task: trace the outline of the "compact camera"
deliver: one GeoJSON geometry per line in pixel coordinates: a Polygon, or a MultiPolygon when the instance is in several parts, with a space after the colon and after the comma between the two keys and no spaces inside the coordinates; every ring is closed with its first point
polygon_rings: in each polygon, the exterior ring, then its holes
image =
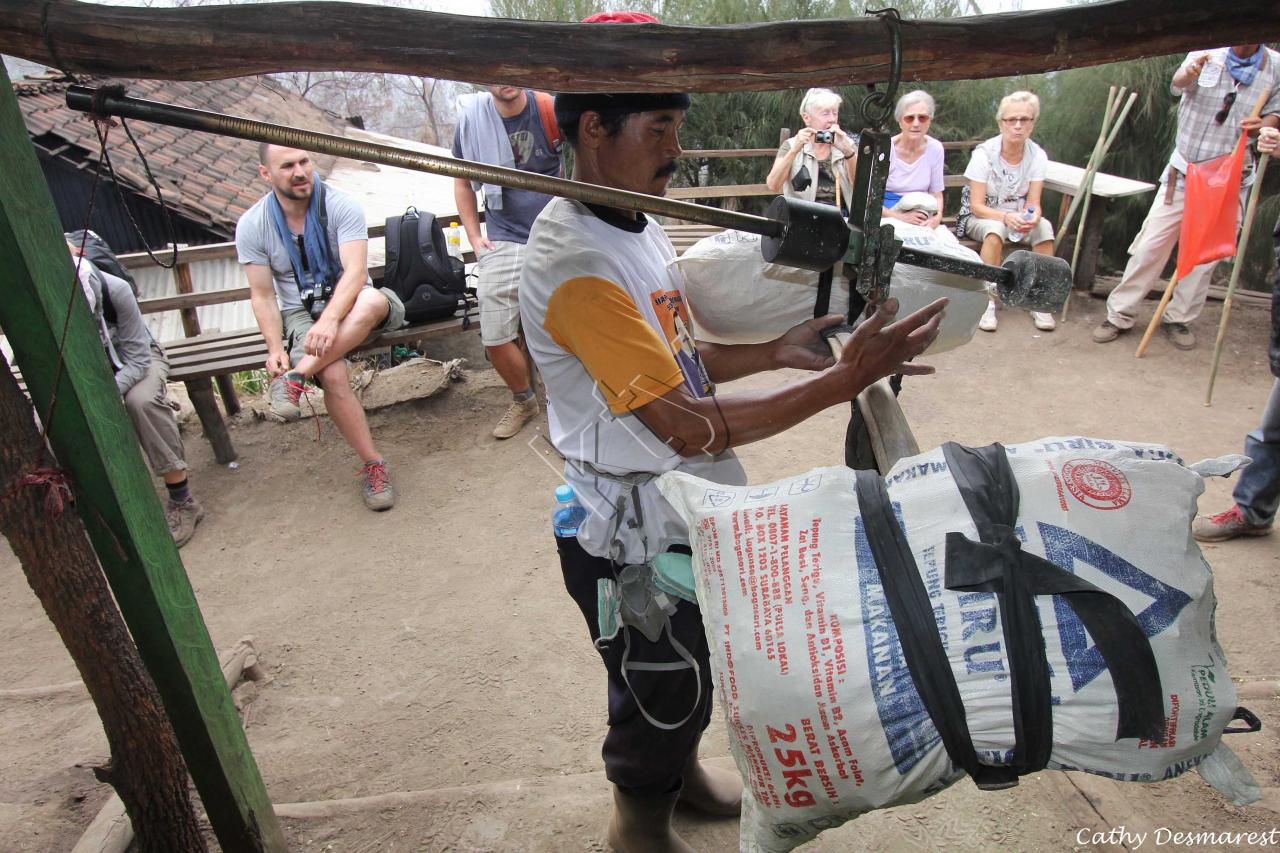
{"type": "Polygon", "coordinates": [[[831,144],[834,140],[834,135],[832,131],[826,130],[815,131],[815,142],[831,144]]]}

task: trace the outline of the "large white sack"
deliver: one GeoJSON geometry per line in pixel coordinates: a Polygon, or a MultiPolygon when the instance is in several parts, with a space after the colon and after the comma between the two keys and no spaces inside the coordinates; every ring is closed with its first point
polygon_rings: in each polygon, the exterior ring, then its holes
{"type": "MultiPolygon", "coordinates": [[[[911,678],[860,516],[853,470],[830,466],[761,486],[727,487],[674,471],[660,477],[658,488],[690,525],[697,595],[703,615],[721,707],[727,716],[732,751],[745,783],[742,851],[785,851],[867,810],[924,799],[964,774],[953,766],[911,678]]],[[[1152,781],[1172,777],[1204,761],[1216,786],[1248,791],[1251,782],[1228,751],[1219,735],[1236,708],[1235,691],[1213,629],[1212,575],[1189,531],[1203,480],[1163,446],[1073,437],[1050,438],[1005,448],[1021,496],[1016,528],[1022,547],[1121,599],[1148,637],[1160,673],[1166,736],[1163,741],[1116,740],[1117,704],[1111,677],[1085,629],[1059,596],[1036,595],[1054,700],[1051,768],[1080,769],[1123,780],[1152,781]]],[[[884,479],[926,590],[963,703],[975,749],[984,764],[1003,764],[1014,745],[1005,638],[994,593],[956,593],[944,587],[947,532],[979,538],[941,449],[902,460],[884,479]]]]}
{"type": "MultiPolygon", "coordinates": [[[[693,312],[699,338],[717,343],[757,343],[771,340],[813,316],[819,273],[765,262],[760,253],[761,236],[732,230],[701,239],[674,261],[685,275],[689,304],[693,312]]],[[[926,353],[944,352],[970,341],[988,301],[985,286],[971,279],[897,263],[892,273],[890,294],[901,301],[901,317],[943,296],[951,298],[938,337],[926,353]],[[951,288],[947,283],[959,284],[968,289],[951,288]]],[[[979,263],[979,255],[961,245],[946,228],[930,229],[890,219],[898,238],[907,246],[979,263]]],[[[832,287],[830,312],[847,314],[849,302],[848,280],[838,276],[832,287]]]]}

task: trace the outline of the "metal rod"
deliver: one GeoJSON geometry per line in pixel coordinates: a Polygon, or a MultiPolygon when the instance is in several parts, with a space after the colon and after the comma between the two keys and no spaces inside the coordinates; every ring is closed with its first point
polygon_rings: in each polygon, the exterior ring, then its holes
{"type": "MultiPolygon", "coordinates": [[[[913,266],[930,269],[938,272],[951,273],[964,277],[1012,286],[1015,277],[1011,270],[978,262],[947,256],[940,255],[904,246],[898,253],[897,262],[913,266]]],[[[982,289],[978,286],[971,289],[982,289]]]]}
{"type": "Polygon", "coordinates": [[[66,92],[67,107],[82,112],[110,115],[290,147],[447,176],[556,195],[588,203],[659,215],[772,237],[782,236],[785,226],[774,219],[715,208],[512,169],[349,139],[344,137],[136,98],[108,95],[90,87],[72,86],[66,92]]]}

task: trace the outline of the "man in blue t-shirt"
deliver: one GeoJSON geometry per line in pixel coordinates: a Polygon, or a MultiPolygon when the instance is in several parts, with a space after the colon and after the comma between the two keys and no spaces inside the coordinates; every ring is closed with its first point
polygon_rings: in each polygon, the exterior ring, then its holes
{"type": "MultiPolygon", "coordinates": [[[[529,230],[552,196],[526,190],[500,187],[459,178],[454,181],[458,213],[477,258],[481,337],[491,363],[512,392],[513,400],[492,433],[499,440],[512,437],[539,412],[521,336],[518,289],[529,230]],[[487,234],[480,231],[476,191],[483,190],[487,234]]],[[[458,105],[458,125],[452,148],[454,157],[552,176],[562,175],[559,130],[544,123],[535,91],[511,86],[491,86],[487,91],[461,96],[458,105]]]]}

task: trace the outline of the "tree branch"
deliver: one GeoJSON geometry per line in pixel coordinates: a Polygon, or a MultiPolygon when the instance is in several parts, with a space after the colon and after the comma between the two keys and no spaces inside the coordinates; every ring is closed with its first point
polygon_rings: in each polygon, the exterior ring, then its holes
{"type": "MultiPolygon", "coordinates": [[[[337,2],[308,2],[157,9],[106,6],[71,0],[0,0],[0,51],[72,72],[138,78],[201,80],[301,70],[389,72],[493,84],[537,84],[551,91],[747,91],[878,82],[889,76],[886,25],[873,18],[799,21],[751,25],[684,27],[657,25],[601,26],[482,18],[337,2]]],[[[906,80],[974,79],[1050,71],[1280,37],[1280,5],[1273,0],[1243,0],[1225,5],[1193,0],[1118,0],[1046,11],[902,22],[903,75],[906,80]]]]}

